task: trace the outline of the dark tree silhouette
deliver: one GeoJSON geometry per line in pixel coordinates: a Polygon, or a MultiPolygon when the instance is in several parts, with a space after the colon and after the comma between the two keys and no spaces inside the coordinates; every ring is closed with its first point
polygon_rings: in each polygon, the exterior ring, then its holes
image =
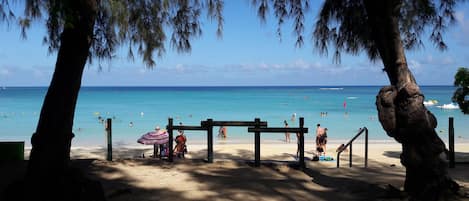
{"type": "Polygon", "coordinates": [[[452,99],[452,101],[457,102],[461,110],[464,114],[469,114],[469,101],[467,97],[469,94],[469,69],[462,67],[460,67],[455,75],[455,77],[454,86],[458,87],[454,93],[452,99]]]}
{"type": "MultiPolygon", "coordinates": [[[[443,32],[447,26],[454,22],[454,8],[457,3],[463,1],[451,0],[428,1],[424,0],[325,0],[322,6],[317,20],[315,24],[313,42],[322,54],[328,54],[330,46],[334,47],[334,61],[340,61],[341,51],[355,55],[363,51],[367,54],[372,61],[381,60],[390,82],[390,86],[383,87],[377,96],[376,104],[380,121],[387,134],[402,144],[401,162],[406,168],[406,177],[404,188],[412,200],[435,200],[444,199],[446,192],[457,191],[459,187],[447,174],[447,162],[440,156],[444,153],[445,145],[436,133],[435,129],[437,122],[433,114],[423,105],[424,97],[406,62],[405,51],[422,46],[421,36],[426,30],[430,30],[430,39],[441,51],[447,48],[443,38],[443,32]]],[[[298,41],[303,41],[304,13],[309,4],[308,0],[252,0],[253,4],[257,6],[259,15],[264,19],[269,5],[273,5],[273,9],[280,25],[288,18],[292,18],[295,32],[298,36],[298,41]]]]}
{"type": "MultiPolygon", "coordinates": [[[[155,66],[154,55],[162,56],[165,51],[166,32],[172,32],[170,43],[178,52],[190,52],[191,48],[190,41],[202,34],[200,18],[202,13],[206,9],[207,16],[214,19],[219,23],[217,33],[221,35],[223,19],[221,14],[223,9],[223,0],[177,0],[173,1],[161,0],[124,0],[120,1],[102,0],[29,0],[24,2],[25,8],[25,16],[17,16],[19,23],[22,27],[24,36],[32,21],[45,19],[48,33],[43,42],[49,45],[49,51],[58,51],[57,59],[52,79],[43,103],[37,128],[31,139],[32,148],[28,165],[24,189],[28,193],[19,193],[12,199],[17,200],[22,196],[26,200],[99,200],[103,197],[86,197],[97,188],[85,189],[86,182],[69,167],[71,145],[74,135],[72,131],[75,108],[80,88],[84,68],[87,62],[93,58],[104,59],[111,59],[116,47],[122,45],[129,45],[129,55],[133,57],[134,48],[149,67],[155,66]]],[[[10,9],[8,0],[0,0],[0,20],[11,22],[12,13],[10,9]]]]}

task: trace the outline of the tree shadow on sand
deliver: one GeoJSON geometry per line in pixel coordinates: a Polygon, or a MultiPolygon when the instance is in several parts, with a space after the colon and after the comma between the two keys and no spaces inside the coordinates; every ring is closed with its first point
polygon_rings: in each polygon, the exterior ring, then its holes
{"type": "MultiPolygon", "coordinates": [[[[401,166],[394,166],[374,160],[369,160],[369,168],[363,168],[363,157],[354,155],[354,167],[350,168],[346,166],[347,157],[341,160],[345,167],[335,168],[335,162],[320,162],[306,161],[306,168],[299,168],[294,154],[282,153],[268,157],[262,157],[261,167],[253,167],[253,161],[254,153],[250,150],[239,149],[231,154],[214,152],[215,159],[214,163],[205,163],[207,153],[205,149],[188,154],[186,159],[175,158],[173,163],[153,158],[116,159],[112,162],[94,159],[72,159],[72,166],[82,170],[87,177],[101,182],[107,200],[112,201],[135,200],[239,200],[245,201],[254,200],[396,200],[396,198],[389,198],[388,184],[399,187],[404,183],[405,171],[401,166]],[[137,170],[132,172],[128,169],[137,170]]],[[[140,150],[130,150],[131,154],[138,154],[140,150]]],[[[460,171],[466,170],[461,167],[460,171]]]]}
{"type": "Polygon", "coordinates": [[[244,200],[375,200],[386,195],[387,191],[383,182],[402,183],[404,175],[402,169],[381,169],[389,165],[373,161],[375,167],[366,169],[361,167],[345,168],[332,168],[324,163],[307,161],[307,168],[299,168],[292,154],[281,153],[270,157],[271,159],[262,161],[261,167],[253,167],[253,151],[240,149],[233,154],[221,153],[215,153],[215,162],[211,164],[203,161],[206,156],[206,150],[201,150],[195,153],[191,153],[190,158],[182,159],[177,159],[172,163],[163,160],[148,158],[118,160],[111,162],[100,160],[73,160],[74,165],[84,170],[88,176],[102,182],[108,200],[244,200]],[[154,173],[139,173],[140,175],[130,175],[120,167],[142,167],[144,166],[153,169],[154,173]],[[180,179],[177,177],[186,177],[180,182],[193,182],[192,187],[184,186],[164,186],[164,179],[180,179]],[[143,177],[154,177],[154,181],[144,187],[139,180],[143,177]],[[164,178],[170,171],[175,171],[171,178],[164,178]],[[283,160],[288,156],[292,160],[283,160]]]}

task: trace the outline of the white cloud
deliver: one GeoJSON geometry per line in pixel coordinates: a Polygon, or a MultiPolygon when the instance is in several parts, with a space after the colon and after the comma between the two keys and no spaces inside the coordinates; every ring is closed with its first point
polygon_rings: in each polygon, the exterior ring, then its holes
{"type": "Polygon", "coordinates": [[[467,39],[467,37],[469,34],[469,20],[466,19],[465,16],[464,12],[456,12],[455,15],[457,25],[460,29],[460,31],[456,31],[456,39],[461,43],[464,45],[468,45],[469,43],[467,39]]]}
{"type": "Polygon", "coordinates": [[[323,65],[319,62],[309,63],[305,61],[302,59],[298,59],[294,61],[289,63],[274,63],[270,64],[265,62],[263,62],[256,64],[235,64],[225,65],[224,68],[228,70],[235,71],[251,72],[254,71],[270,71],[268,72],[277,71],[285,71],[310,70],[314,69],[319,70],[323,68],[327,70],[326,66],[323,65]]]}
{"type": "Polygon", "coordinates": [[[0,71],[0,76],[9,76],[7,75],[11,74],[10,70],[6,68],[1,68],[0,71]]]}
{"type": "Polygon", "coordinates": [[[408,62],[408,66],[409,68],[412,72],[417,74],[421,72],[422,70],[422,66],[419,61],[413,60],[412,59],[408,62]]]}
{"type": "Polygon", "coordinates": [[[139,68],[138,71],[139,74],[146,74],[148,70],[145,68],[139,68]]]}
{"type": "Polygon", "coordinates": [[[32,69],[34,77],[40,78],[44,77],[45,74],[42,70],[34,68],[32,69]]]}
{"type": "Polygon", "coordinates": [[[428,56],[422,59],[419,60],[421,61],[413,61],[421,64],[430,65],[434,66],[447,65],[452,65],[456,62],[455,61],[452,57],[448,56],[440,57],[436,59],[431,55],[428,55],[428,56]]]}
{"type": "Polygon", "coordinates": [[[463,12],[457,11],[459,12],[455,12],[454,16],[455,16],[457,22],[464,22],[464,12],[463,12]]]}
{"type": "Polygon", "coordinates": [[[177,73],[184,73],[186,71],[186,67],[182,64],[177,64],[174,69],[177,73]]]}

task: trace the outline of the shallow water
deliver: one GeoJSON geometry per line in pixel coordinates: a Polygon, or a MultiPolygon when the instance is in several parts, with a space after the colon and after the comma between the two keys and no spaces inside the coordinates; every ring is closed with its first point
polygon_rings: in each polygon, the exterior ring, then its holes
{"type": "MultiPolygon", "coordinates": [[[[330,140],[343,141],[350,139],[360,128],[366,126],[369,130],[370,139],[376,141],[393,140],[386,136],[377,119],[377,113],[375,105],[375,98],[380,86],[309,86],[300,87],[85,87],[81,89],[77,105],[74,127],[74,146],[105,145],[104,126],[100,119],[113,118],[113,144],[118,145],[133,145],[142,134],[152,130],[158,125],[164,128],[168,123],[167,117],[172,117],[175,123],[198,126],[202,120],[209,118],[216,120],[253,120],[257,117],[268,122],[269,127],[283,127],[283,121],[287,119],[290,127],[298,127],[298,117],[305,117],[305,125],[313,134],[317,122],[329,129],[328,136],[330,140]],[[296,114],[296,120],[292,121],[292,115],[296,114]]],[[[42,103],[47,87],[8,87],[0,91],[0,140],[16,140],[25,141],[28,147],[30,137],[36,127],[42,103]]],[[[456,140],[469,139],[469,116],[464,116],[458,109],[443,109],[436,107],[450,103],[454,87],[450,86],[426,86],[421,88],[427,99],[438,100],[438,104],[428,107],[438,119],[437,133],[446,141],[449,117],[455,117],[455,130],[456,140]]],[[[228,127],[228,139],[224,141],[216,139],[216,143],[253,142],[253,134],[248,132],[246,127],[228,127]]],[[[185,131],[191,143],[206,143],[206,133],[199,131],[185,131]]],[[[285,138],[284,134],[265,133],[261,136],[264,143],[282,142],[285,138]]],[[[312,141],[314,135],[307,134],[306,141],[312,141]]],[[[215,136],[219,128],[214,128],[215,136]]],[[[295,136],[291,134],[293,144],[295,136]]]]}

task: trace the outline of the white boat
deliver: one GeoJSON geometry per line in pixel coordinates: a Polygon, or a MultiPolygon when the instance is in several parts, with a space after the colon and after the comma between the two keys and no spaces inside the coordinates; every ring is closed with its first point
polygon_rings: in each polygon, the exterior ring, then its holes
{"type": "Polygon", "coordinates": [[[327,88],[318,88],[321,90],[342,90],[345,88],[335,87],[331,87],[327,88]]]}
{"type": "Polygon", "coordinates": [[[438,104],[438,101],[433,99],[429,99],[431,100],[424,101],[424,103],[423,104],[427,106],[432,106],[438,104]]]}
{"type": "Polygon", "coordinates": [[[459,106],[458,105],[454,103],[449,103],[451,104],[444,104],[441,106],[436,106],[436,107],[444,109],[459,109],[459,106]]]}

